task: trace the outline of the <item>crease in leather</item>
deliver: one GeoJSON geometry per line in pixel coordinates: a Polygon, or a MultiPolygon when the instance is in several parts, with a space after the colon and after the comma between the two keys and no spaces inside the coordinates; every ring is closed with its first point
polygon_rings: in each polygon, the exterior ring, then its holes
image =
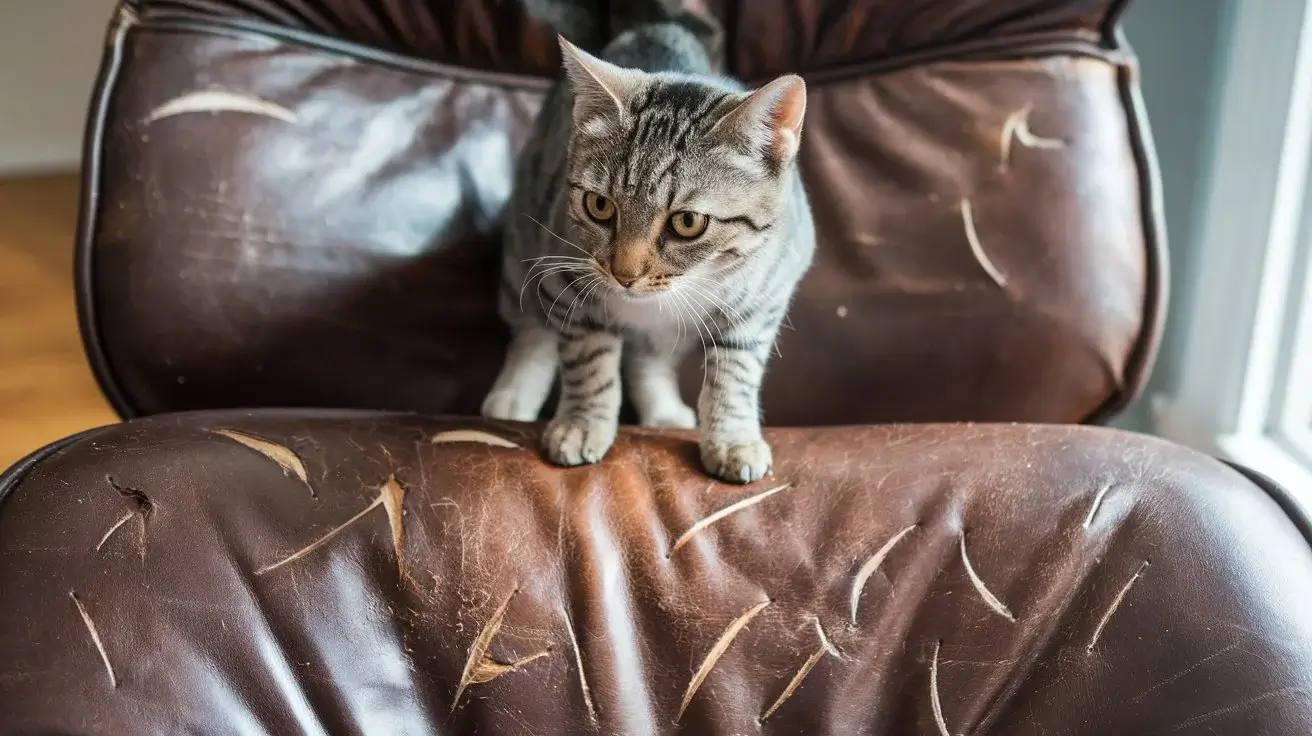
{"type": "MultiPolygon", "coordinates": [[[[264,597],[258,589],[262,581],[256,577],[238,574],[230,576],[252,603],[251,608],[259,625],[259,629],[244,621],[252,648],[258,652],[261,662],[265,664],[264,673],[269,676],[264,682],[275,686],[280,696],[280,703],[290,712],[300,728],[305,729],[312,725],[318,727],[317,733],[326,735],[334,731],[319,717],[325,713],[335,713],[333,698],[323,698],[324,702],[317,702],[301,681],[284,635],[280,634],[264,597]],[[271,666],[275,661],[280,667],[271,666]]],[[[216,525],[219,552],[228,560],[230,570],[239,571],[247,568],[238,557],[229,541],[229,534],[237,534],[236,530],[216,525]]],[[[308,649],[304,642],[298,642],[308,649]]]]}

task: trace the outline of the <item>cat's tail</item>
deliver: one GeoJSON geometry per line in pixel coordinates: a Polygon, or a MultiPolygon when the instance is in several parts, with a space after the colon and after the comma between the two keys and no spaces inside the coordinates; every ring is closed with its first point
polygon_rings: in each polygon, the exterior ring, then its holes
{"type": "Polygon", "coordinates": [[[704,0],[613,0],[609,3],[610,31],[612,40],[623,33],[647,24],[671,23],[681,26],[695,37],[702,45],[716,72],[724,70],[724,31],[719,21],[708,9],[704,0]]]}
{"type": "Polygon", "coordinates": [[[724,70],[724,34],[722,26],[706,6],[704,0],[520,0],[530,16],[548,25],[576,45],[591,53],[597,54],[613,40],[624,33],[649,25],[671,23],[681,26],[699,41],[716,71],[724,70]]]}

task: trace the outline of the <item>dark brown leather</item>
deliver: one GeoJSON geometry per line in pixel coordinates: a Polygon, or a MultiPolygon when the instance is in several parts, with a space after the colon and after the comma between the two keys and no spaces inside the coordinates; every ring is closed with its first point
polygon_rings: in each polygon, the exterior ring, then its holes
{"type": "Polygon", "coordinates": [[[154,418],[95,432],[38,456],[0,483],[0,731],[7,733],[730,734],[1281,735],[1312,734],[1312,560],[1306,519],[1294,519],[1257,484],[1210,459],[1152,439],[1100,429],[1003,425],[771,431],[779,466],[775,477],[746,488],[710,484],[697,468],[695,443],[684,435],[626,432],[602,466],[571,470],[549,468],[531,451],[486,443],[536,444],[536,427],[370,414],[217,413],[154,418]]]}
{"type": "MultiPolygon", "coordinates": [[[[517,151],[555,62],[550,31],[510,2],[337,0],[133,0],[115,20],[90,123],[79,265],[81,312],[88,350],[107,393],[123,414],[254,405],[337,406],[474,414],[500,360],[506,333],[494,311],[499,229],[517,151]],[[259,112],[179,112],[179,98],[213,109],[215,90],[228,95],[222,105],[264,103],[259,112]]],[[[816,213],[820,245],[765,385],[765,416],[775,426],[949,420],[1077,421],[1107,417],[1137,393],[1151,364],[1161,313],[1164,271],[1154,163],[1136,99],[1133,59],[1113,35],[1120,4],[1104,0],[883,0],[711,2],[725,23],[730,70],[751,79],[798,68],[812,81],[802,164],[816,213]]],[[[687,365],[690,396],[700,361],[687,365]]]]}

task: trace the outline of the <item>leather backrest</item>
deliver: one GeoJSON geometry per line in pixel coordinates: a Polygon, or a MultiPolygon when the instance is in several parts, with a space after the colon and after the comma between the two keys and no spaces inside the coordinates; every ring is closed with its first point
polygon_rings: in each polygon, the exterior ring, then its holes
{"type": "MultiPolygon", "coordinates": [[[[320,405],[474,413],[501,359],[506,333],[495,311],[499,232],[517,152],[557,62],[552,31],[510,0],[129,0],[113,23],[88,131],[85,204],[78,248],[81,313],[89,353],[107,393],[125,415],[224,406],[320,405]]],[[[1152,151],[1137,100],[1133,58],[1114,35],[1120,2],[1098,0],[725,0],[708,4],[723,23],[727,70],[754,81],[794,69],[809,77],[810,100],[801,160],[820,235],[815,265],[801,287],[764,388],[766,422],[793,425],[942,420],[1080,421],[1108,416],[1135,395],[1153,358],[1162,301],[1162,243],[1152,151]]],[[[686,391],[695,392],[701,361],[689,360],[686,391]]]]}

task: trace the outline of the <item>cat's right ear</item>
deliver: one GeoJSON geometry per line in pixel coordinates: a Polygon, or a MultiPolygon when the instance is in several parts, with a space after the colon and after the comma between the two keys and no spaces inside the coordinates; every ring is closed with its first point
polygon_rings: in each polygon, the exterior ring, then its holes
{"type": "Polygon", "coordinates": [[[562,64],[570,85],[574,100],[573,118],[577,127],[589,127],[588,122],[595,121],[603,125],[609,121],[622,121],[625,117],[629,98],[641,83],[641,73],[616,66],[595,57],[580,49],[563,37],[559,36],[562,64]]]}

